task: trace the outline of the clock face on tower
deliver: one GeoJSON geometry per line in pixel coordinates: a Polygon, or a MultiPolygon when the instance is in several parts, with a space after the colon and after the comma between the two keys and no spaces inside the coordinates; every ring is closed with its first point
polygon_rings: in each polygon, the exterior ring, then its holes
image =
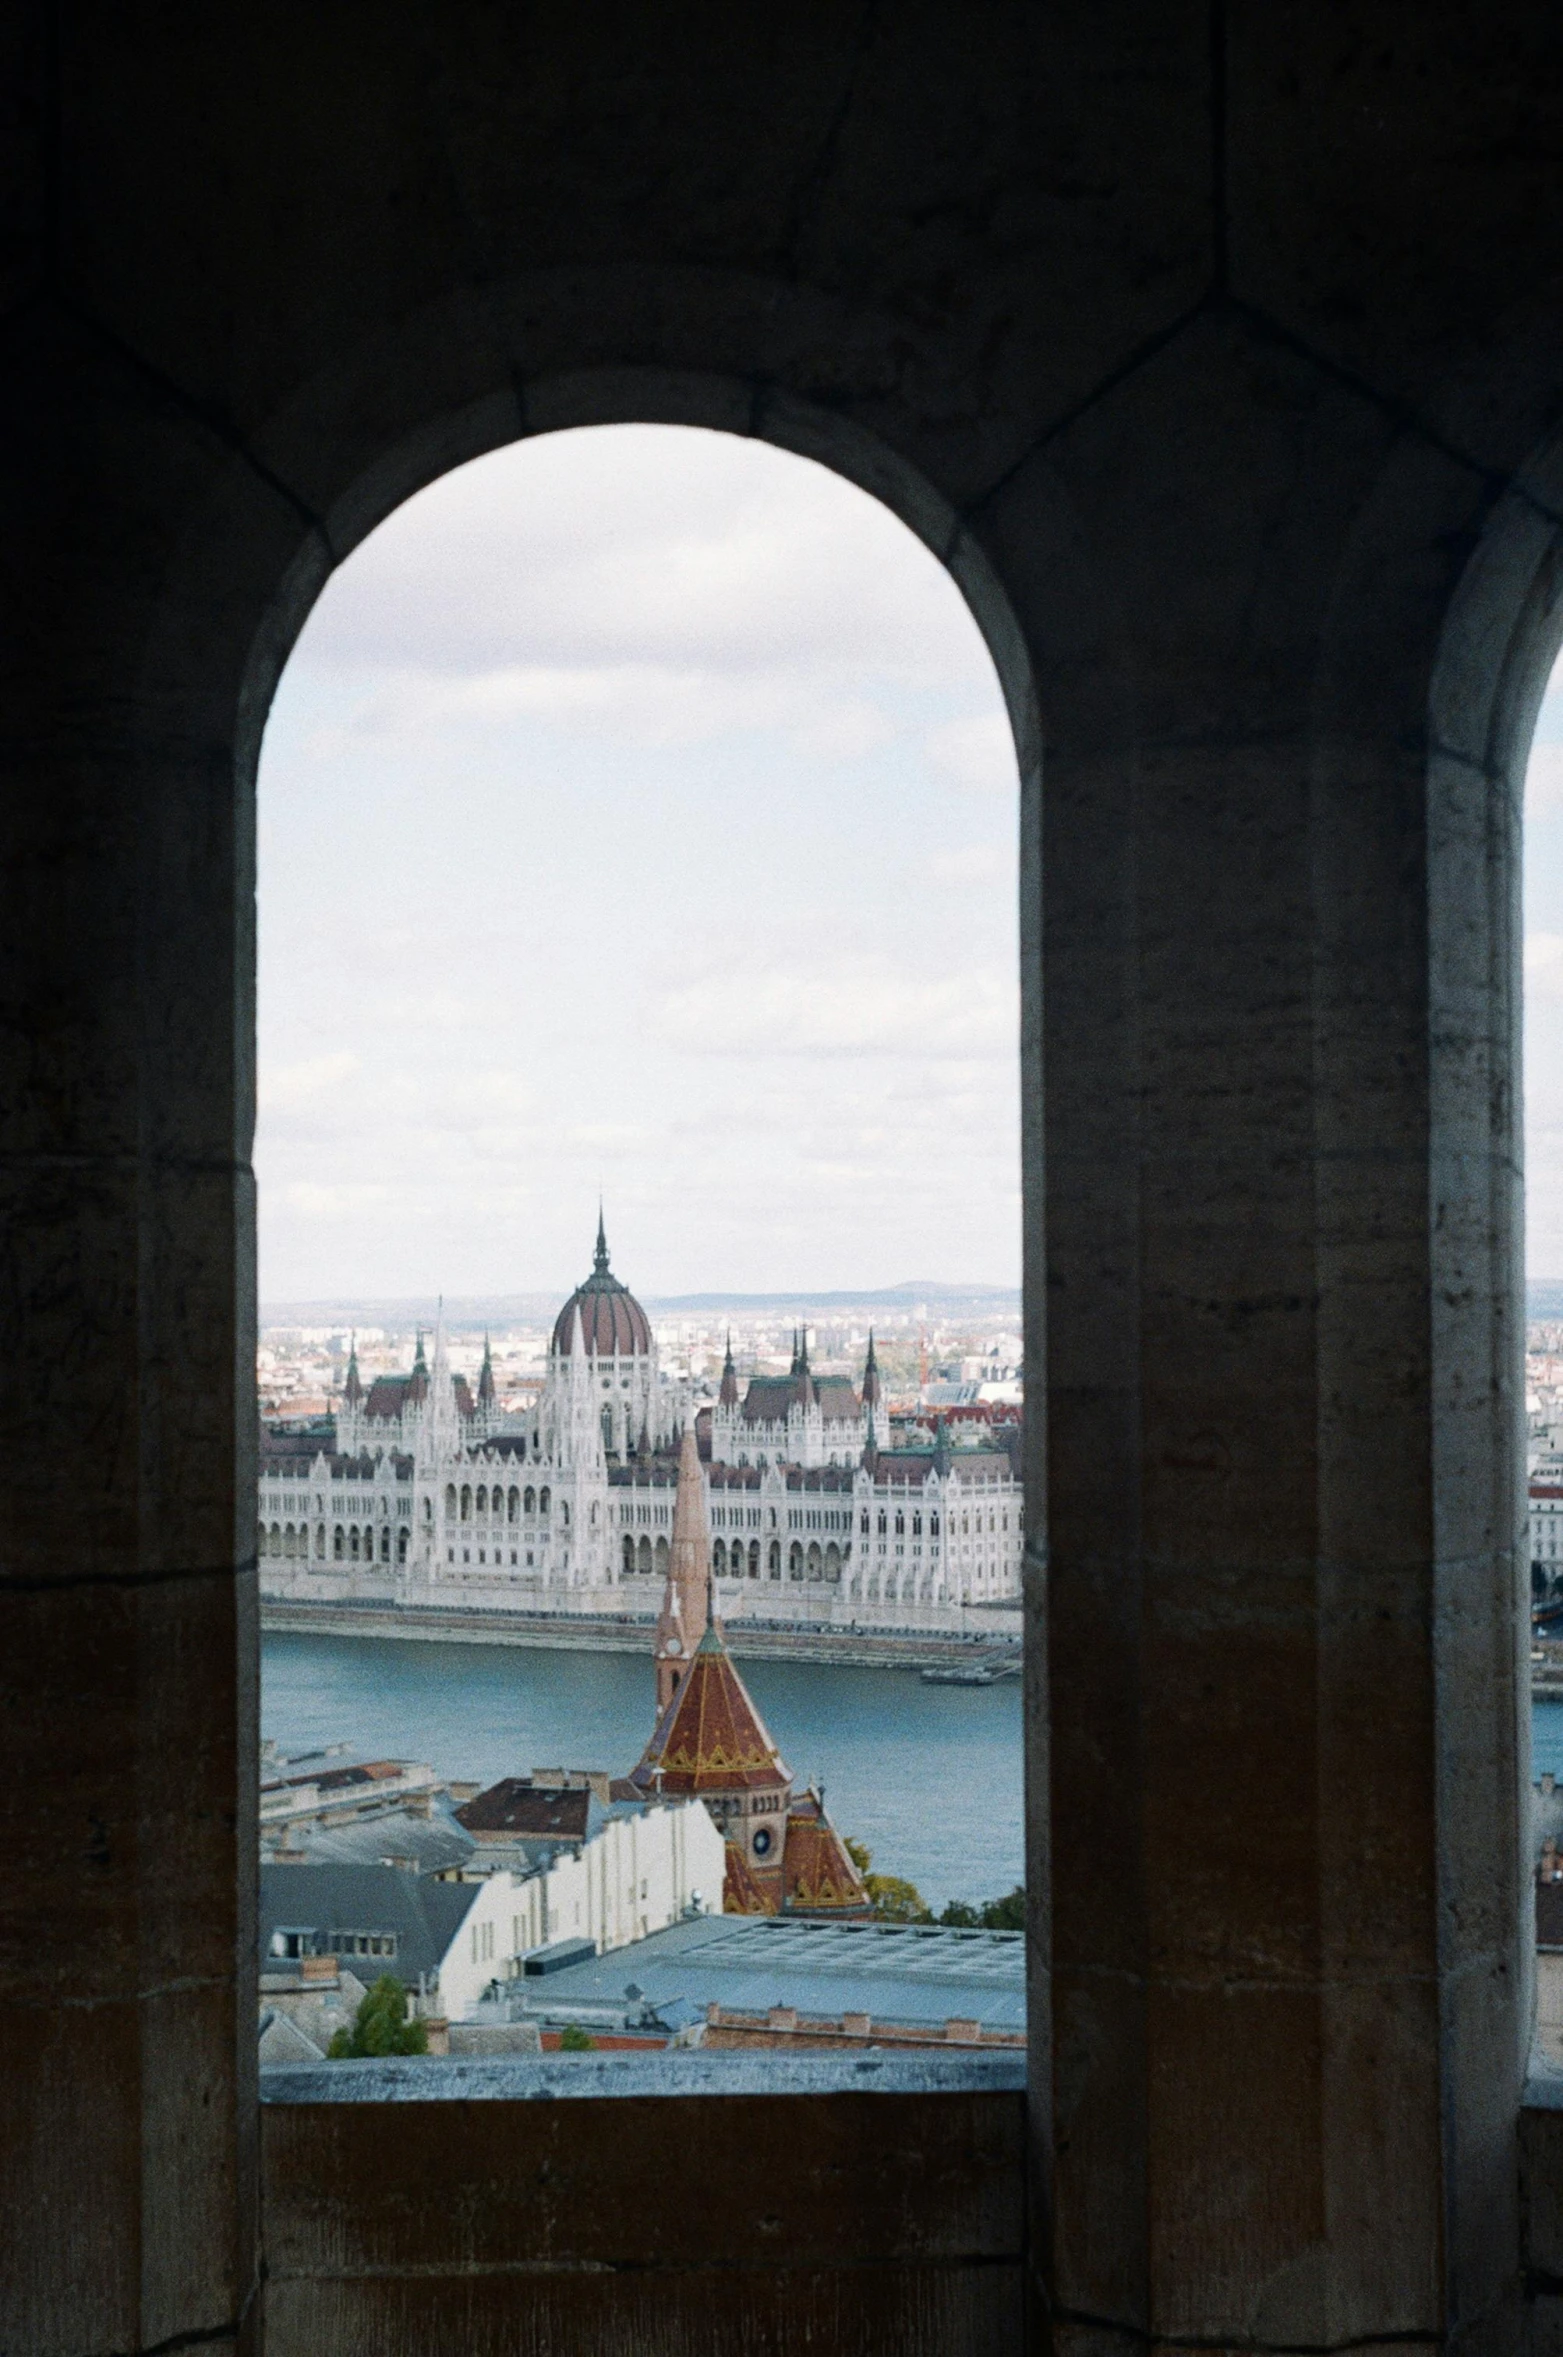
{"type": "Polygon", "coordinates": [[[753,1836],[753,1849],[756,1856],[762,1857],[767,1855],[772,1845],[772,1833],[770,1827],[762,1826],[757,1828],[753,1836]]]}
{"type": "Polygon", "coordinates": [[[670,1656],[681,1656],[683,1649],[681,1640],[675,1636],[668,1640],[665,1647],[665,1652],[670,1656]]]}

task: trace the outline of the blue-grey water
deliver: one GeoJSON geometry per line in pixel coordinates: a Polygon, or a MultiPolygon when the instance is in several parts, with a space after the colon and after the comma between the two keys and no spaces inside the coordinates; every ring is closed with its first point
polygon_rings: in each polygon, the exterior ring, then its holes
{"type": "MultiPolygon", "coordinates": [[[[1023,1878],[1021,1688],[1016,1678],[983,1689],[926,1685],[912,1672],[751,1660],[742,1673],[793,1774],[823,1784],[837,1828],[867,1843],[878,1871],[905,1876],[936,1909],[955,1897],[979,1900],[1004,1894],[1023,1878]]],[[[429,1762],[443,1776],[485,1783],[542,1766],[597,1768],[625,1774],[640,1756],[652,1723],[653,1677],[649,1657],[271,1632],[262,1648],[262,1731],[289,1751],[330,1742],[429,1762]]]]}
{"type": "Polygon", "coordinates": [[[1536,1777],[1549,1770],[1563,1782],[1563,1702],[1533,1702],[1531,1715],[1532,1731],[1532,1774],[1536,1777]]]}

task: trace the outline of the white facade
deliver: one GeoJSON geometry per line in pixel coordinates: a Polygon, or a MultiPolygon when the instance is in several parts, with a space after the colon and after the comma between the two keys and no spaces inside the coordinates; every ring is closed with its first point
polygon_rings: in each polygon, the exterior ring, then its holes
{"type": "Polygon", "coordinates": [[[600,1953],[618,1949],[682,1920],[690,1911],[721,1912],[725,1842],[702,1801],[657,1803],[616,1813],[576,1854],[558,1853],[550,1865],[525,1874],[502,1868],[486,1875],[439,1968],[438,2003],[451,2020],[469,2020],[492,1984],[520,1976],[526,1954],[559,1939],[590,1938],[600,1953]]]}
{"type": "MultiPolygon", "coordinates": [[[[663,1381],[645,1314],[610,1273],[600,1231],[596,1270],[559,1314],[542,1394],[531,1411],[506,1421],[497,1410],[487,1361],[476,1401],[450,1372],[441,1328],[427,1370],[420,1349],[412,1373],[360,1390],[353,1364],[334,1451],[263,1437],[256,1536],[264,1597],[548,1612],[655,1613],[666,1577],[677,1481],[670,1445],[694,1411],[687,1391],[663,1381]]],[[[862,1399],[845,1378],[814,1379],[801,1349],[789,1377],[754,1377],[740,1402],[730,1360],[711,1424],[710,1507],[718,1608],[731,1619],[923,1629],[954,1627],[968,1608],[1019,1599],[1024,1541],[1021,1489],[1006,1453],[987,1446],[883,1452],[874,1443],[884,1424],[871,1345],[862,1399]]]]}

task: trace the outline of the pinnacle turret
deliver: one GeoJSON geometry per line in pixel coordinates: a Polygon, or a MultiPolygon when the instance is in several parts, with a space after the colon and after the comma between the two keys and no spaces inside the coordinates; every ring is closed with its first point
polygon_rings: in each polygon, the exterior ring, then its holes
{"type": "Polygon", "coordinates": [[[484,1350],[478,1386],[478,1399],[482,1405],[492,1406],[496,1396],[489,1335],[485,1331],[484,1350]]]}
{"type": "Polygon", "coordinates": [[[346,1405],[356,1407],[363,1399],[363,1390],[356,1355],[356,1332],[350,1343],[350,1354],[343,1395],[346,1405]]]}
{"type": "Polygon", "coordinates": [[[726,1407],[735,1407],[738,1403],[738,1387],[731,1347],[730,1329],[727,1334],[719,1397],[720,1404],[726,1407]]]}

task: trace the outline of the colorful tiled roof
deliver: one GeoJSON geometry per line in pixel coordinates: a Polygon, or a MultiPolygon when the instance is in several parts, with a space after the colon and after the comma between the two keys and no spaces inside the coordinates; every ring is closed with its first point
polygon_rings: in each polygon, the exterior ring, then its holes
{"type": "Polygon", "coordinates": [[[830,1915],[835,1916],[866,1916],[873,1912],[860,1877],[816,1793],[810,1789],[795,1800],[788,1815],[783,1856],[783,1912],[830,1915]]]}
{"type": "Polygon", "coordinates": [[[677,1690],[663,1712],[632,1778],[640,1789],[676,1794],[773,1789],[790,1785],[791,1776],[728,1653],[715,1624],[707,1629],[677,1690]]]}
{"type": "Polygon", "coordinates": [[[722,1912],[726,1915],[774,1915],[777,1911],[774,1898],[763,1889],[753,1873],[739,1844],[729,1841],[726,1845],[722,1912]]]}

